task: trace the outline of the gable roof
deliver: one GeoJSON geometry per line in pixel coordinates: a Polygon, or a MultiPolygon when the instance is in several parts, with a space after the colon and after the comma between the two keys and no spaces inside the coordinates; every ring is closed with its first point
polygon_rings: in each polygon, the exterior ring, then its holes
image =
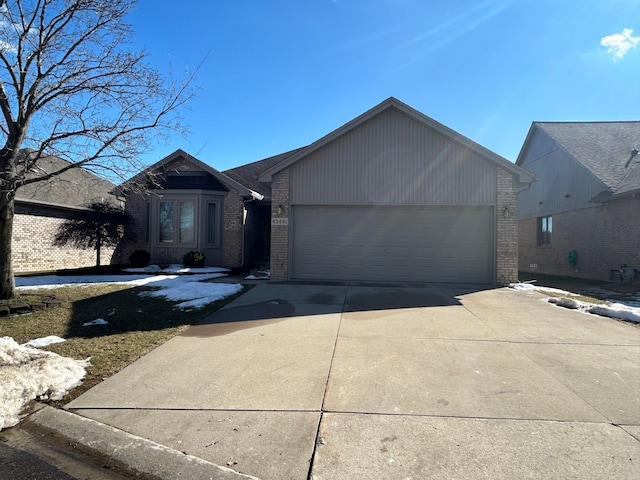
{"type": "MultiPolygon", "coordinates": [[[[82,167],[78,167],[66,171],[47,180],[32,183],[19,187],[16,193],[16,202],[50,206],[64,208],[83,208],[93,201],[115,201],[114,191],[115,185],[105,179],[94,174],[82,167]]],[[[43,156],[38,161],[36,168],[39,172],[34,172],[33,178],[43,174],[54,172],[69,166],[71,162],[54,156],[43,156]]]]}
{"type": "Polygon", "coordinates": [[[482,156],[495,164],[517,176],[520,183],[525,184],[532,183],[535,177],[530,173],[504,158],[416,110],[393,97],[392,96],[379,104],[303,149],[297,151],[262,173],[259,178],[259,182],[271,182],[273,175],[326,145],[341,136],[356,128],[374,117],[391,108],[395,108],[417,122],[421,123],[482,156]]]}
{"type": "Polygon", "coordinates": [[[241,196],[250,197],[260,200],[265,196],[251,189],[230,177],[199,160],[181,149],[179,149],[148,167],[142,172],[122,184],[119,189],[126,190],[127,184],[135,183],[140,181],[144,181],[148,173],[159,170],[163,170],[173,162],[179,159],[183,159],[188,161],[203,171],[208,173],[221,182],[234,188],[241,196]]]}
{"type": "Polygon", "coordinates": [[[598,201],[608,196],[624,194],[640,190],[640,157],[631,158],[633,150],[639,148],[640,142],[640,121],[617,121],[615,122],[533,122],[526,140],[516,163],[520,165],[524,160],[527,145],[536,129],[540,130],[551,138],[574,159],[588,170],[609,189],[594,200],[598,201]]]}
{"type": "Polygon", "coordinates": [[[307,148],[306,146],[280,154],[231,169],[222,172],[239,183],[259,193],[265,197],[270,197],[271,191],[270,187],[259,181],[258,178],[263,172],[285,160],[289,157],[307,148]]]}

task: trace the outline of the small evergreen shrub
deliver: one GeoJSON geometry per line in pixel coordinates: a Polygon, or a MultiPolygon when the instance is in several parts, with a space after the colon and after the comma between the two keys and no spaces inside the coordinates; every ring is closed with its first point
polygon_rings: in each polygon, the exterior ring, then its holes
{"type": "Polygon", "coordinates": [[[149,252],[145,250],[141,249],[139,250],[135,250],[129,257],[129,261],[132,267],[140,268],[142,267],[146,267],[150,262],[151,257],[149,252]]]}
{"type": "Polygon", "coordinates": [[[205,255],[200,252],[196,251],[190,251],[183,255],[183,265],[186,267],[203,267],[205,259],[205,255]]]}

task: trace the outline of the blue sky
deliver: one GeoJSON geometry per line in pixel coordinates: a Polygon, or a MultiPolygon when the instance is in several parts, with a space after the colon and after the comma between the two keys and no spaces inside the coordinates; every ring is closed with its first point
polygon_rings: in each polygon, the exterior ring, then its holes
{"type": "Polygon", "coordinates": [[[197,78],[201,89],[183,113],[191,132],[184,138],[178,136],[160,144],[145,160],[151,163],[181,148],[220,171],[310,144],[389,97],[394,97],[514,162],[532,121],[638,120],[640,115],[640,0],[181,0],[140,0],[131,20],[135,31],[136,46],[145,47],[155,68],[179,76],[204,62],[197,78]]]}

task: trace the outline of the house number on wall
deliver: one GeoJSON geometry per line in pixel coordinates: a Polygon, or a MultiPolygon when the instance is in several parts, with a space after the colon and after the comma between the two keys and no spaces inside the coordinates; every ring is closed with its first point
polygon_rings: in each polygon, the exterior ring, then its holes
{"type": "Polygon", "coordinates": [[[288,218],[272,218],[271,221],[271,225],[278,226],[288,226],[289,220],[288,218]]]}

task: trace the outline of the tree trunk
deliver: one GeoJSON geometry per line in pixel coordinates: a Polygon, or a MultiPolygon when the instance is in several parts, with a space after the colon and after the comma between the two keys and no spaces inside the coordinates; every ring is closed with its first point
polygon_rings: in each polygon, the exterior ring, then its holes
{"type": "Polygon", "coordinates": [[[3,192],[0,196],[0,299],[7,299],[15,297],[15,288],[12,261],[12,236],[15,207],[12,193],[3,192]]]}
{"type": "Polygon", "coordinates": [[[100,259],[101,243],[101,237],[99,232],[96,241],[96,267],[100,268],[101,257],[100,259]]]}

